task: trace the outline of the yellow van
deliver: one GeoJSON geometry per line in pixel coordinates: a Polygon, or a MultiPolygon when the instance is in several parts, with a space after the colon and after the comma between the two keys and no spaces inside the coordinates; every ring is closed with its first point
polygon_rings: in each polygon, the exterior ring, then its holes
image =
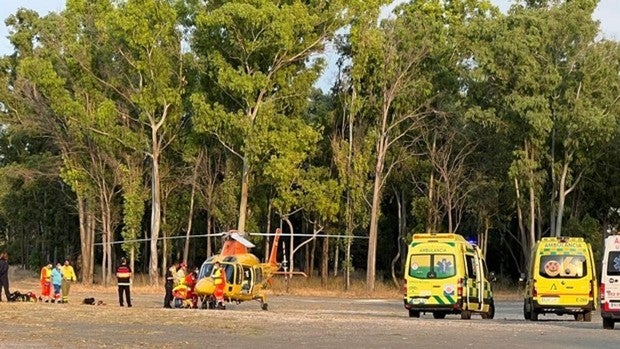
{"type": "Polygon", "coordinates": [[[526,320],[537,321],[539,314],[552,313],[559,315],[572,314],[577,321],[592,321],[592,311],[596,310],[597,297],[597,282],[596,271],[591,246],[582,238],[560,237],[546,237],[537,242],[532,249],[525,287],[523,313],[526,320]]]}
{"type": "Polygon", "coordinates": [[[407,261],[405,266],[404,305],[409,313],[409,317],[420,317],[420,313],[432,313],[434,318],[439,319],[445,318],[446,314],[460,314],[462,319],[470,319],[473,312],[480,314],[486,319],[493,319],[495,312],[493,294],[489,280],[486,266],[480,250],[476,245],[465,240],[463,236],[456,234],[414,234],[408,249],[407,261]]]}
{"type": "Polygon", "coordinates": [[[605,244],[605,249],[603,258],[600,288],[600,294],[601,314],[603,322],[603,328],[608,329],[614,329],[615,322],[620,322],[620,235],[606,237],[605,244]]]}

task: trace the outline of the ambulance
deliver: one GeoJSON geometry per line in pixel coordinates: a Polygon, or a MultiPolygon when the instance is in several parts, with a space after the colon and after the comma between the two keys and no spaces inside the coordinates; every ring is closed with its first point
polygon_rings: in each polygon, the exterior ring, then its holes
{"type": "Polygon", "coordinates": [[[602,272],[600,288],[600,293],[601,315],[603,319],[603,328],[608,329],[614,329],[614,322],[620,322],[620,235],[606,237],[605,244],[605,248],[602,265],[602,272]]]}
{"type": "Polygon", "coordinates": [[[538,321],[539,314],[552,313],[559,315],[572,314],[577,321],[591,321],[593,312],[596,308],[598,294],[597,289],[597,276],[591,246],[583,238],[567,237],[544,237],[533,246],[525,286],[523,312],[525,320],[538,321]]]}
{"type": "Polygon", "coordinates": [[[473,312],[480,315],[485,319],[493,319],[495,312],[493,295],[486,265],[480,249],[474,244],[469,242],[461,235],[449,233],[442,234],[414,234],[410,243],[404,272],[405,280],[404,289],[404,307],[409,311],[409,317],[419,318],[421,313],[431,313],[435,319],[442,319],[449,314],[460,314],[462,319],[470,319],[473,312]]]}

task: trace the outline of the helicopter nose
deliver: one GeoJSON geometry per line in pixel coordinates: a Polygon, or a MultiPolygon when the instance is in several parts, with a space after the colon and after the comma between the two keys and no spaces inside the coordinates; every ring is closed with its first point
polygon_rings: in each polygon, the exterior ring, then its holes
{"type": "Polygon", "coordinates": [[[198,281],[195,287],[195,293],[199,296],[204,296],[211,295],[214,293],[215,289],[214,281],[211,277],[207,277],[198,281]]]}

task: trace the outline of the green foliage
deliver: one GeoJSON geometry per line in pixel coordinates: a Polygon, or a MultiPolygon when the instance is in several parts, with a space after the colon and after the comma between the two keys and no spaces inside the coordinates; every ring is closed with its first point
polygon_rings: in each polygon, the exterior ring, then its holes
{"type": "MultiPolygon", "coordinates": [[[[201,230],[208,219],[216,232],[236,228],[242,214],[247,214],[246,231],[264,231],[270,208],[296,225],[303,220],[319,223],[327,234],[344,231],[365,234],[370,223],[373,181],[380,175],[379,205],[380,228],[377,266],[390,265],[398,225],[392,191],[404,193],[406,232],[426,231],[432,223],[445,228],[448,213],[457,217],[464,232],[475,235],[490,224],[489,266],[510,271],[521,258],[517,241],[523,245],[516,223],[514,179],[521,189],[521,208],[530,203],[529,188],[534,189],[534,218],[537,233],[548,234],[559,191],[571,192],[562,211],[568,218],[562,234],[585,237],[598,250],[603,229],[618,227],[620,117],[620,47],[617,41],[598,40],[598,24],[591,19],[596,0],[536,0],[519,2],[505,15],[483,0],[411,1],[398,6],[391,17],[378,20],[381,7],[391,1],[153,0],[68,0],[65,12],[43,16],[23,8],[6,20],[15,54],[0,58],[0,224],[5,236],[0,242],[27,263],[38,263],[54,254],[75,253],[79,248],[75,198],[86,200],[87,213],[101,218],[99,200],[111,194],[110,214],[126,241],[141,237],[151,217],[145,207],[159,207],[147,185],[161,181],[166,233],[177,234],[191,218],[201,230]],[[327,63],[321,54],[342,28],[347,28],[340,38],[340,79],[327,96],[313,86],[327,63]],[[194,165],[197,169],[195,217],[188,217],[194,165]],[[462,200],[450,208],[446,200],[451,194],[462,200]],[[158,161],[160,178],[147,170],[158,161]]],[[[354,242],[351,267],[362,269],[365,243],[354,242]]],[[[121,248],[128,253],[141,245],[127,242],[121,248]]]]}

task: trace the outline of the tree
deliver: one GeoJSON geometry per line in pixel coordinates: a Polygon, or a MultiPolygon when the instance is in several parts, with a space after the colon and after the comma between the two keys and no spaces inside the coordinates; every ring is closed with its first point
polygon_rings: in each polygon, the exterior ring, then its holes
{"type": "Polygon", "coordinates": [[[195,29],[191,42],[192,47],[205,67],[202,83],[203,91],[196,93],[193,97],[196,113],[196,125],[205,132],[213,134],[241,163],[241,181],[237,230],[245,232],[249,192],[253,174],[260,171],[260,162],[267,157],[280,151],[270,140],[277,136],[273,133],[279,128],[285,128],[297,119],[289,110],[308,103],[303,99],[308,93],[321,68],[321,60],[312,59],[314,54],[321,51],[325,43],[342,24],[343,2],[339,1],[292,2],[235,0],[208,2],[195,8],[194,20],[191,24],[195,29]]]}
{"type": "Polygon", "coordinates": [[[115,116],[121,126],[104,133],[126,146],[137,150],[148,156],[151,161],[151,201],[149,278],[152,285],[158,285],[158,242],[161,225],[160,159],[165,148],[174,141],[183,125],[181,96],[185,83],[182,62],[181,34],[177,26],[177,15],[170,2],[151,0],[128,0],[108,11],[104,17],[96,19],[107,48],[111,49],[104,57],[109,75],[98,77],[98,82],[115,94],[118,102],[115,109],[115,116]]]}
{"type": "MultiPolygon", "coordinates": [[[[488,6],[486,2],[477,2],[457,1],[451,2],[431,1],[422,3],[416,2],[404,5],[396,10],[396,18],[384,21],[380,28],[375,28],[371,21],[352,31],[351,37],[353,66],[351,75],[357,91],[368,91],[363,95],[365,114],[372,120],[369,134],[375,142],[372,203],[367,264],[367,287],[369,291],[374,290],[376,249],[378,231],[379,207],[383,187],[393,165],[400,160],[401,154],[389,150],[403,150],[407,146],[415,146],[417,137],[415,131],[423,125],[426,117],[432,114],[445,83],[441,83],[442,70],[433,71],[435,59],[441,60],[444,52],[453,45],[449,39],[454,33],[463,28],[464,24],[483,13],[488,6]],[[400,142],[402,147],[393,147],[400,142]]],[[[457,57],[460,51],[453,49],[457,57]]]]}

